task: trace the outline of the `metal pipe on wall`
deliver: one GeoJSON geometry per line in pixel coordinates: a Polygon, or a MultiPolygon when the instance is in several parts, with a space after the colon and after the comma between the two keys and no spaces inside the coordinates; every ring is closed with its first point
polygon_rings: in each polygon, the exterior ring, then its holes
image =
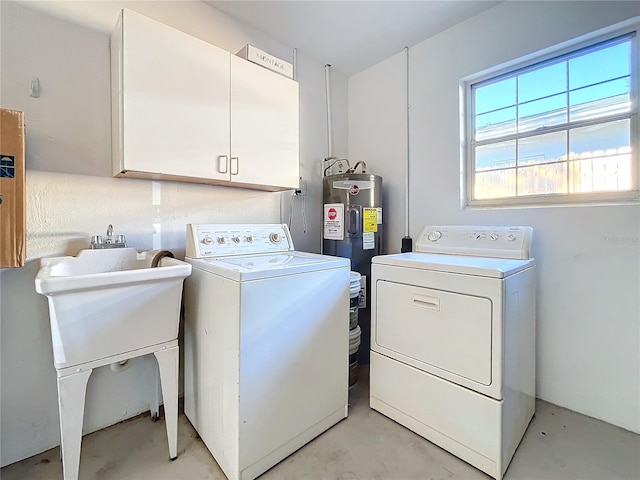
{"type": "MultiPolygon", "coordinates": [[[[327,154],[326,159],[332,158],[332,137],[331,104],[330,72],[331,66],[330,64],[325,64],[325,77],[326,99],[327,125],[327,154]]],[[[320,253],[324,254],[324,235],[323,228],[321,228],[320,235],[320,253]]],[[[320,178],[323,179],[325,175],[325,170],[324,161],[320,162],[321,167],[320,178]]]]}
{"type": "Polygon", "coordinates": [[[294,48],[293,51],[293,80],[297,81],[297,48],[294,48]]]}
{"type": "Polygon", "coordinates": [[[406,142],[405,165],[404,188],[404,198],[405,230],[405,234],[401,241],[401,252],[403,253],[412,251],[412,240],[410,236],[409,219],[409,204],[410,200],[409,193],[410,142],[410,131],[409,127],[410,117],[409,88],[409,47],[404,48],[406,55],[406,142]]]}
{"type": "Polygon", "coordinates": [[[328,145],[327,158],[332,157],[332,142],[331,103],[331,96],[330,73],[331,65],[326,63],[325,68],[325,75],[326,97],[327,119],[327,137],[328,145]]]}

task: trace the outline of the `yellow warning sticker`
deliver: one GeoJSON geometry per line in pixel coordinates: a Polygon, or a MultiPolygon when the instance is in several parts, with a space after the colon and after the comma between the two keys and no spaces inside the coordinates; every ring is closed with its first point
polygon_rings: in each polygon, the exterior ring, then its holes
{"type": "Polygon", "coordinates": [[[363,232],[377,232],[378,220],[378,212],[377,208],[363,208],[363,232]]]}

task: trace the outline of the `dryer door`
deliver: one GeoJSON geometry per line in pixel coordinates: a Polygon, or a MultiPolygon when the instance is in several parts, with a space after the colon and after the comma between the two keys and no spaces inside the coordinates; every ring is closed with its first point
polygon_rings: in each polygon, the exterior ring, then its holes
{"type": "Polygon", "coordinates": [[[438,373],[433,367],[484,385],[490,385],[492,377],[491,367],[492,357],[492,304],[488,298],[450,292],[379,280],[377,284],[377,320],[374,333],[377,344],[403,357],[410,357],[412,364],[432,373],[438,373]]]}

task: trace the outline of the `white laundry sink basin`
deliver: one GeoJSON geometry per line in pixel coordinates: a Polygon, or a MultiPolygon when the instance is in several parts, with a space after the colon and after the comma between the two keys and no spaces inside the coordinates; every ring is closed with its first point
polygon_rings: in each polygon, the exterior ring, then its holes
{"type": "Polygon", "coordinates": [[[75,257],[69,256],[41,259],[41,267],[35,279],[35,291],[48,297],[55,368],[61,369],[177,339],[178,332],[183,281],[191,272],[191,264],[169,257],[158,258],[162,253],[157,250],[138,253],[134,248],[115,248],[99,250],[83,250],[75,257]],[[152,266],[155,257],[158,267],[152,266]]]}

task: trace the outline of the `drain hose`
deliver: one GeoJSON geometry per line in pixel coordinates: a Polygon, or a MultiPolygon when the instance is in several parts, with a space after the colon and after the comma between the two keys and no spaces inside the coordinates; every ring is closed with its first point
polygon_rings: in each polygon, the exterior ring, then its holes
{"type": "Polygon", "coordinates": [[[158,266],[161,259],[166,257],[173,258],[175,258],[174,257],[173,253],[168,250],[158,250],[154,255],[151,262],[151,267],[156,267],[158,266]]]}

